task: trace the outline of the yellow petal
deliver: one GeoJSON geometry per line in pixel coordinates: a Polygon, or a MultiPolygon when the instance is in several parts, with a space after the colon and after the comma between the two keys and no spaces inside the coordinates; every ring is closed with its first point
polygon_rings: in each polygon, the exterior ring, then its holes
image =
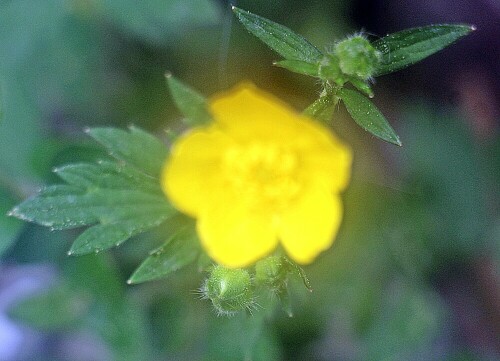
{"type": "Polygon", "coordinates": [[[328,129],[314,120],[299,114],[293,109],[272,95],[260,90],[248,83],[243,83],[232,90],[221,94],[211,100],[210,109],[221,129],[240,143],[260,141],[269,142],[292,149],[303,157],[304,163],[304,174],[314,174],[325,182],[334,191],[340,191],[346,188],[349,181],[352,158],[352,151],[328,129]]]}
{"type": "Polygon", "coordinates": [[[302,173],[309,174],[312,179],[318,180],[326,185],[334,193],[342,191],[346,188],[350,180],[352,160],[352,152],[349,147],[345,145],[339,140],[332,136],[330,143],[314,149],[310,149],[307,156],[303,157],[303,164],[302,173]]]}
{"type": "Polygon", "coordinates": [[[293,143],[297,136],[301,134],[301,130],[297,123],[298,115],[293,109],[272,95],[258,89],[250,83],[243,83],[232,90],[221,94],[211,100],[209,104],[210,110],[219,126],[240,141],[254,141],[257,139],[264,141],[269,140],[293,143]]]}
{"type": "Polygon", "coordinates": [[[270,218],[263,214],[248,211],[241,205],[234,203],[231,196],[227,195],[198,218],[197,229],[203,246],[211,258],[224,266],[233,268],[244,267],[249,265],[270,253],[278,245],[277,234],[270,218]]]}
{"type": "Polygon", "coordinates": [[[282,244],[289,256],[295,261],[302,264],[306,264],[312,262],[317,256],[321,252],[329,248],[332,244],[341,222],[343,210],[339,197],[329,192],[322,186],[318,185],[309,189],[294,206],[283,213],[281,219],[279,227],[279,236],[282,244]]]}
{"type": "Polygon", "coordinates": [[[193,130],[179,138],[172,148],[170,156],[165,165],[161,177],[162,188],[175,207],[191,216],[197,216],[204,207],[211,203],[211,199],[218,190],[224,191],[223,180],[220,175],[222,154],[232,142],[225,134],[213,128],[203,128],[193,130]]]}

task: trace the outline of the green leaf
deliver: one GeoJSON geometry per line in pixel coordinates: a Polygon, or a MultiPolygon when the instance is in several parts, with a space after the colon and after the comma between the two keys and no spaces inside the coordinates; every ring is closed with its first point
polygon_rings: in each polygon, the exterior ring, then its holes
{"type": "Polygon", "coordinates": [[[314,63],[320,61],[323,56],[322,52],[319,50],[303,37],[297,34],[290,29],[286,27],[264,18],[233,6],[233,11],[238,19],[247,30],[254,35],[287,60],[301,60],[305,62],[314,63]]]}
{"type": "Polygon", "coordinates": [[[169,214],[160,212],[156,213],[150,212],[140,216],[134,210],[130,210],[130,219],[120,220],[113,223],[109,223],[99,224],[87,229],[75,240],[68,254],[73,254],[78,255],[101,251],[119,245],[131,237],[138,234],[160,225],[168,218],[169,214]]]}
{"type": "Polygon", "coordinates": [[[47,290],[30,298],[17,303],[9,311],[9,316],[16,320],[27,324],[33,327],[44,330],[53,330],[66,328],[75,324],[87,313],[90,305],[90,299],[80,292],[75,292],[64,286],[59,286],[52,289],[47,290]]]}
{"type": "Polygon", "coordinates": [[[205,97],[204,97],[195,90],[181,82],[170,74],[167,74],[166,77],[168,86],[175,103],[177,107],[185,117],[185,121],[187,125],[192,126],[206,124],[212,120],[211,114],[209,113],[205,97]]]}
{"type": "Polygon", "coordinates": [[[62,179],[71,185],[91,190],[100,188],[113,189],[132,189],[155,193],[161,193],[160,185],[157,179],[124,164],[119,164],[107,161],[102,161],[97,164],[81,163],[68,165],[54,169],[54,172],[62,179]]]}
{"type": "Polygon", "coordinates": [[[176,213],[175,209],[170,205],[162,191],[158,179],[152,174],[160,172],[166,153],[166,147],[151,135],[136,128],[130,128],[130,132],[109,128],[96,128],[88,131],[92,136],[106,146],[112,155],[125,163],[102,161],[96,164],[82,163],[69,165],[54,169],[59,177],[68,183],[45,188],[32,198],[28,199],[11,210],[10,215],[56,229],[67,229],[95,225],[84,231],[75,241],[69,253],[82,254],[101,251],[120,244],[131,237],[154,228],[176,213]]]}
{"type": "Polygon", "coordinates": [[[382,58],[375,75],[378,76],[397,71],[415,63],[441,50],[476,29],[469,25],[463,25],[443,24],[441,25],[433,25],[409,29],[388,35],[374,42],[372,45],[382,53],[382,58]]]}
{"type": "Polygon", "coordinates": [[[198,243],[195,235],[182,232],[175,235],[167,241],[164,245],[153,251],[149,257],[141,264],[133,274],[128,281],[129,284],[134,284],[166,277],[171,273],[194,262],[199,253],[198,243]]]}
{"type": "Polygon", "coordinates": [[[299,60],[283,60],[274,63],[273,65],[283,68],[296,73],[314,77],[319,77],[319,64],[310,63],[299,60]]]}
{"type": "Polygon", "coordinates": [[[87,130],[89,135],[104,146],[110,153],[110,155],[154,177],[158,177],[169,152],[165,145],[152,135],[138,128],[131,126],[128,132],[120,129],[112,128],[94,128],[87,130]]]}
{"type": "Polygon", "coordinates": [[[323,94],[315,101],[304,110],[303,114],[317,119],[325,122],[329,122],[331,120],[335,107],[338,103],[338,99],[334,95],[329,92],[325,92],[327,93],[323,94]]]}
{"type": "Polygon", "coordinates": [[[100,222],[111,223],[138,216],[149,215],[165,219],[175,213],[162,194],[155,195],[133,190],[124,190],[102,189],[91,191],[86,191],[74,186],[64,185],[56,185],[45,188],[37,195],[28,199],[11,210],[10,214],[18,218],[56,229],[67,229],[90,225],[100,222]]]}
{"type": "Polygon", "coordinates": [[[401,146],[402,144],[399,138],[386,119],[370,100],[356,91],[350,90],[345,88],[338,91],[338,94],[344,103],[349,113],[358,125],[359,125],[367,131],[379,138],[390,143],[401,146]]]}

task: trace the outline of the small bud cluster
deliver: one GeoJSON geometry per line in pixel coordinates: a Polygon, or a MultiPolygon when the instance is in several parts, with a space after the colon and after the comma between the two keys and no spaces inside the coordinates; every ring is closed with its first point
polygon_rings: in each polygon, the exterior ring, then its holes
{"type": "MultiPolygon", "coordinates": [[[[232,269],[219,265],[212,267],[207,278],[200,290],[203,298],[210,299],[218,315],[231,316],[240,311],[247,311],[251,312],[257,307],[256,298],[257,291],[266,291],[283,303],[284,308],[291,316],[291,312],[288,308],[288,290],[287,286],[290,273],[297,271],[298,267],[289,260],[284,257],[274,256],[270,256],[256,263],[253,275],[248,270],[242,269],[232,269]]],[[[304,279],[303,273],[298,272],[299,276],[304,279]]]]}
{"type": "Polygon", "coordinates": [[[382,54],[374,48],[367,39],[360,35],[358,35],[346,39],[336,44],[335,49],[335,53],[339,60],[339,65],[341,70],[344,74],[354,76],[362,80],[367,80],[373,75],[379,62],[382,54]]]}
{"type": "Polygon", "coordinates": [[[355,35],[337,43],[332,51],[328,52],[320,62],[318,76],[327,82],[331,82],[340,87],[344,86],[346,82],[350,82],[357,88],[370,96],[373,95],[368,82],[373,76],[380,62],[381,57],[381,53],[373,47],[369,41],[361,35],[355,35]]]}

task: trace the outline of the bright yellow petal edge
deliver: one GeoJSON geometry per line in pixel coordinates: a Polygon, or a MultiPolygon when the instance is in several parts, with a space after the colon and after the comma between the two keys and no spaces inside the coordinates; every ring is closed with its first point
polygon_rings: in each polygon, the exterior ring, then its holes
{"type": "Polygon", "coordinates": [[[171,153],[164,166],[161,177],[162,189],[175,207],[196,219],[198,233],[203,247],[215,262],[231,268],[245,267],[270,254],[280,242],[290,258],[301,264],[309,264],[322,252],[330,247],[338,231],[342,219],[343,209],[339,193],[345,189],[350,179],[352,156],[351,150],[330,131],[314,120],[300,115],[280,100],[248,83],[243,83],[231,90],[217,95],[210,101],[209,107],[214,119],[212,124],[191,129],[179,138],[172,146],[171,153]]]}

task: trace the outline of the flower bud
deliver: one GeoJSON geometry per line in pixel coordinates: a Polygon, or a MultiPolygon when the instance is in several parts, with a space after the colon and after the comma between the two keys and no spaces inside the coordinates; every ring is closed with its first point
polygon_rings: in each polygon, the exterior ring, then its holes
{"type": "Polygon", "coordinates": [[[202,288],[202,291],[205,297],[210,299],[218,314],[221,315],[232,315],[239,311],[251,309],[254,303],[252,284],[251,278],[248,272],[242,269],[231,269],[218,265],[213,268],[209,277],[205,282],[202,288]]]}
{"type": "Polygon", "coordinates": [[[319,65],[319,74],[318,74],[321,79],[328,80],[333,80],[337,83],[337,79],[343,78],[338,59],[336,56],[330,54],[326,54],[320,62],[319,65]]]}
{"type": "Polygon", "coordinates": [[[380,60],[381,53],[374,48],[367,39],[360,35],[357,35],[346,39],[336,44],[335,49],[335,54],[339,60],[339,65],[342,72],[347,75],[355,76],[361,79],[365,80],[369,78],[373,75],[380,60]]]}
{"type": "Polygon", "coordinates": [[[287,270],[285,267],[282,257],[275,256],[271,256],[257,262],[255,266],[255,280],[257,284],[267,286],[273,288],[281,287],[286,281],[287,277],[287,270]]]}

